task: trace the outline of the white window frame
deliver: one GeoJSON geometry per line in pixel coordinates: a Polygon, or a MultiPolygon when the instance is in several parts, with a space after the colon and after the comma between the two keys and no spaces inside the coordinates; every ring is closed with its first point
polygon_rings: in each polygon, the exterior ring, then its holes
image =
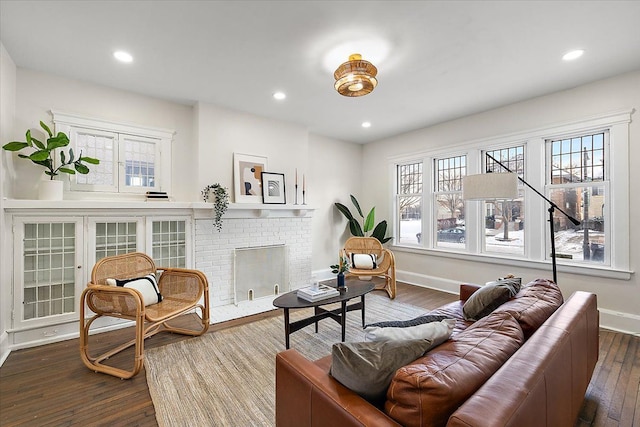
{"type": "MultiPolygon", "coordinates": [[[[572,133],[552,136],[545,139],[545,196],[550,199],[552,190],[561,190],[569,188],[596,186],[603,186],[605,194],[604,219],[604,233],[606,237],[604,259],[602,263],[590,261],[578,260],[562,261],[568,264],[587,264],[606,267],[611,265],[612,253],[613,230],[610,218],[613,212],[611,200],[611,192],[612,188],[610,176],[612,172],[613,166],[611,162],[611,154],[612,150],[611,141],[611,132],[609,127],[593,128],[572,133]],[[567,139],[604,132],[604,177],[603,181],[589,181],[576,183],[560,184],[551,184],[551,176],[552,162],[550,145],[552,141],[563,139],[567,139]]],[[[547,232],[547,249],[546,259],[551,259],[550,252],[550,236],[547,232]]]]}
{"type": "MultiPolygon", "coordinates": [[[[423,212],[433,211],[433,195],[426,192],[434,188],[427,185],[426,178],[433,175],[433,159],[452,156],[462,153],[467,153],[467,175],[481,173],[482,158],[484,151],[510,145],[525,145],[525,178],[531,186],[548,195],[546,180],[546,141],[572,135],[595,133],[605,130],[609,131],[608,169],[609,179],[608,187],[609,195],[607,228],[610,248],[607,257],[609,264],[567,262],[558,258],[558,271],[603,277],[626,279],[630,278],[629,229],[630,223],[629,200],[629,126],[632,110],[621,110],[507,135],[500,135],[443,147],[437,149],[388,158],[390,170],[396,171],[396,165],[423,160],[423,200],[425,204],[423,212]]],[[[434,255],[532,268],[549,268],[548,249],[550,242],[548,219],[548,203],[542,198],[528,195],[531,189],[525,189],[525,215],[527,219],[524,257],[506,254],[485,253],[483,249],[481,220],[483,211],[482,203],[467,203],[465,217],[467,252],[435,247],[432,236],[424,236],[425,232],[435,227],[434,219],[423,215],[423,236],[421,245],[406,245],[394,240],[393,250],[409,252],[426,252],[434,255]],[[534,230],[541,230],[545,237],[541,238],[531,235],[534,230]]],[[[392,180],[390,199],[394,205],[394,231],[399,229],[396,192],[397,183],[392,180]]],[[[395,173],[390,173],[390,178],[395,179],[395,173]]]]}
{"type": "MultiPolygon", "coordinates": [[[[89,117],[52,110],[53,120],[56,130],[64,132],[71,137],[76,130],[94,132],[98,134],[118,135],[118,147],[117,152],[118,158],[117,169],[114,173],[116,181],[112,187],[77,184],[72,175],[70,188],[72,193],[76,192],[80,194],[84,192],[94,194],[98,192],[144,195],[146,191],[153,190],[171,193],[171,167],[172,143],[174,131],[165,129],[149,127],[133,124],[89,117]],[[157,158],[154,172],[156,181],[155,187],[133,187],[124,185],[125,179],[125,166],[122,139],[132,137],[143,141],[156,143],[156,154],[157,158]]],[[[70,145],[76,150],[73,146],[73,137],[70,145]]]]}

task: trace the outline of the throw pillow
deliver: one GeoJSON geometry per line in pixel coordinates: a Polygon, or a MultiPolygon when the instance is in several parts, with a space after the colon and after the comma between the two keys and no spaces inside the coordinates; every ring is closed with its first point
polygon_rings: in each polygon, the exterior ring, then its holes
{"type": "Polygon", "coordinates": [[[467,300],[463,306],[463,313],[466,320],[478,320],[487,315],[516,295],[520,286],[510,282],[495,281],[497,282],[490,282],[472,294],[467,300]]]}
{"type": "Polygon", "coordinates": [[[376,254],[369,254],[351,253],[350,259],[352,268],[370,270],[377,268],[376,258],[376,254]]]}
{"type": "Polygon", "coordinates": [[[146,306],[158,303],[158,302],[162,301],[162,296],[158,289],[156,278],[154,274],[150,274],[142,277],[127,279],[107,279],[106,283],[111,286],[117,286],[130,288],[139,291],[142,295],[143,304],[146,306]]]}
{"type": "Polygon", "coordinates": [[[396,371],[400,368],[420,357],[434,346],[434,342],[428,339],[419,340],[340,343],[334,344],[332,348],[332,362],[330,373],[336,380],[374,404],[380,404],[385,398],[387,389],[396,371]]]}
{"type": "Polygon", "coordinates": [[[445,319],[439,322],[434,322],[408,327],[367,327],[365,330],[365,340],[370,341],[410,340],[423,339],[429,339],[437,345],[445,341],[450,337],[455,325],[455,319],[445,319]]]}
{"type": "Polygon", "coordinates": [[[422,324],[434,322],[439,322],[449,317],[440,315],[439,315],[423,315],[410,320],[398,321],[387,321],[372,323],[365,326],[365,328],[370,327],[396,327],[401,328],[415,326],[422,324]]]}

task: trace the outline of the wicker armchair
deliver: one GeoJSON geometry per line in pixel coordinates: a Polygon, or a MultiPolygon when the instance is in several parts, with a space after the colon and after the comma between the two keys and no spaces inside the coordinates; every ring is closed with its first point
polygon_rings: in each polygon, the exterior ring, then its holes
{"type": "Polygon", "coordinates": [[[206,332],[209,326],[209,304],[208,283],[205,275],[199,271],[177,268],[157,268],[151,258],[143,253],[137,252],[107,257],[98,261],[92,270],[91,281],[81,295],[80,308],[80,351],[83,362],[89,369],[125,379],[135,376],[141,369],[144,363],[144,339],[163,331],[195,336],[199,336],[206,332]],[[89,344],[90,327],[95,321],[104,316],[114,317],[135,321],[135,339],[95,356],[90,355],[89,344]],[[131,288],[106,285],[107,278],[124,279],[144,276],[152,273],[161,273],[158,280],[158,288],[163,297],[161,302],[145,306],[140,292],[131,288]],[[197,329],[187,329],[168,325],[168,322],[185,313],[196,309],[200,310],[202,326],[197,329]],[[105,360],[131,346],[135,346],[133,368],[129,370],[103,364],[105,360]],[[92,311],[93,315],[84,316],[86,308],[92,311]]]}
{"type": "Polygon", "coordinates": [[[348,255],[353,253],[362,254],[375,254],[379,261],[375,269],[359,269],[351,267],[348,275],[352,275],[360,277],[365,276],[381,276],[385,278],[385,284],[381,287],[377,287],[377,289],[382,289],[386,291],[391,299],[394,299],[396,295],[396,271],[394,254],[389,250],[384,248],[378,239],[371,237],[350,237],[345,243],[343,251],[348,255]]]}

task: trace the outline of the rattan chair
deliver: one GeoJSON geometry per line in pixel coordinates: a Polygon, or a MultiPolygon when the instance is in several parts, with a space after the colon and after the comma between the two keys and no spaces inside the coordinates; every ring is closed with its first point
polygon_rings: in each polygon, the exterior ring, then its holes
{"type": "Polygon", "coordinates": [[[379,261],[375,269],[359,269],[351,267],[348,274],[359,277],[366,276],[381,276],[385,278],[385,282],[383,286],[379,286],[375,289],[384,289],[392,300],[396,295],[396,271],[394,254],[389,250],[384,248],[378,239],[371,237],[350,237],[345,243],[344,247],[340,254],[346,253],[348,257],[351,253],[368,254],[375,254],[379,261]]]}
{"type": "Polygon", "coordinates": [[[194,336],[199,336],[206,332],[209,326],[209,304],[208,283],[205,275],[200,271],[177,268],[156,268],[153,260],[145,254],[136,252],[127,254],[107,257],[98,261],[92,270],[91,281],[82,294],[80,304],[80,351],[83,362],[89,369],[125,379],[135,376],[141,369],[144,363],[144,340],[160,332],[165,331],[194,336]],[[90,326],[98,319],[107,316],[135,321],[135,339],[98,355],[91,356],[89,346],[90,326]],[[105,285],[108,278],[124,279],[144,276],[151,273],[159,274],[158,287],[163,298],[161,302],[145,306],[140,292],[131,288],[105,285]],[[135,346],[133,368],[129,370],[107,365],[102,362],[131,346],[135,346]],[[201,327],[193,330],[169,325],[168,322],[185,313],[200,310],[201,320],[201,327]],[[93,312],[84,317],[87,308],[93,312]]]}

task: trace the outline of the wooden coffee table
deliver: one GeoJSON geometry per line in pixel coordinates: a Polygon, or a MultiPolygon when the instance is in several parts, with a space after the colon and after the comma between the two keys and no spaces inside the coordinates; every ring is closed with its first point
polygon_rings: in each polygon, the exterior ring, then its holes
{"type": "Polygon", "coordinates": [[[371,282],[357,281],[349,281],[345,290],[338,296],[313,302],[307,301],[297,296],[297,291],[292,291],[280,296],[273,301],[273,305],[284,309],[284,318],[286,349],[290,349],[290,334],[299,330],[311,324],[315,323],[315,332],[318,333],[318,321],[327,318],[331,318],[340,324],[342,333],[341,339],[344,343],[345,337],[346,313],[350,311],[361,310],[362,316],[362,326],[365,327],[365,295],[376,287],[371,282]],[[298,321],[290,322],[290,310],[314,307],[314,315],[298,321]],[[332,310],[326,310],[323,306],[340,302],[340,307],[332,310]],[[352,299],[360,296],[360,302],[348,305],[347,302],[352,299]]]}

